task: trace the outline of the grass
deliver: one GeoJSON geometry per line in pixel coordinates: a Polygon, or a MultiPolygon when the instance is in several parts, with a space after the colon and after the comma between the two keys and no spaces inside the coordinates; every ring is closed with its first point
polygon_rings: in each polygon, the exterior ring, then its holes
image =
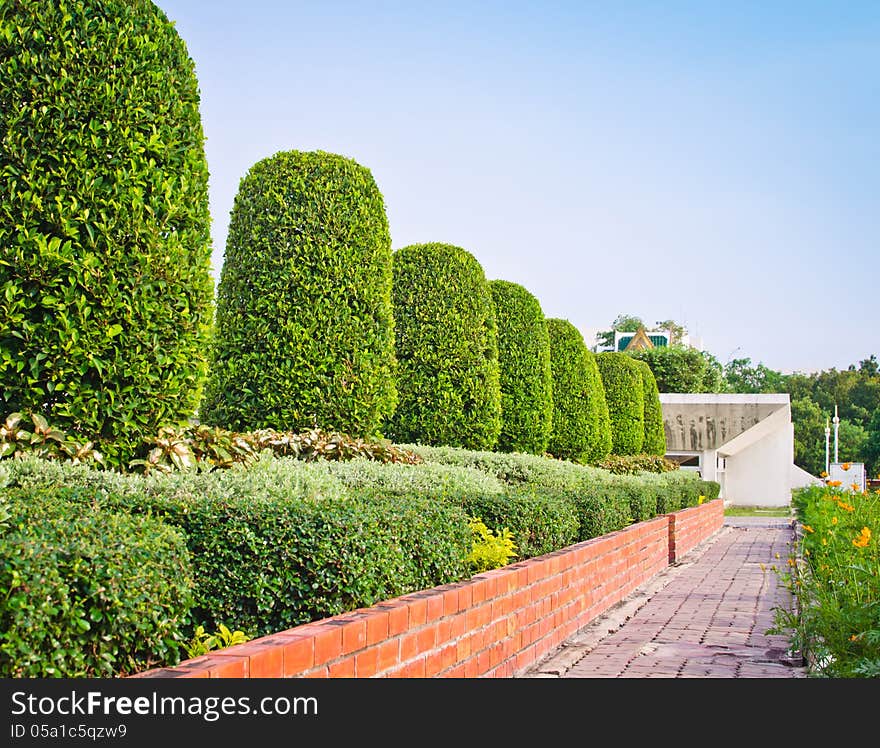
{"type": "Polygon", "coordinates": [[[758,516],[787,517],[791,515],[791,506],[775,506],[771,507],[765,506],[731,506],[725,507],[724,516],[758,516]]]}

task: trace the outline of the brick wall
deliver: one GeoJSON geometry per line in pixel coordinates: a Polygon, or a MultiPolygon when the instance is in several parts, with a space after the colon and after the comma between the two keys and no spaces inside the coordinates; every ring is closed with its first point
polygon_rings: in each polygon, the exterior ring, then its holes
{"type": "Polygon", "coordinates": [[[239,678],[284,677],[510,677],[520,673],[722,527],[724,501],[718,500],[660,517],[532,559],[477,575],[471,579],[402,596],[367,608],[303,625],[184,662],[175,667],[154,669],[131,677],[239,678]]]}

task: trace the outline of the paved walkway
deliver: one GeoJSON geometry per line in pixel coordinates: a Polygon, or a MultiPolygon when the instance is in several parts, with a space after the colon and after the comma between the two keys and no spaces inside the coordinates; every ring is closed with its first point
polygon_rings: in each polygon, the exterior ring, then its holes
{"type": "Polygon", "coordinates": [[[719,532],[689,553],[680,563],[670,567],[642,588],[560,646],[521,677],[534,678],[806,678],[801,659],[790,655],[788,637],[764,633],[774,624],[774,607],[792,608],[791,596],[771,567],[786,569],[793,542],[793,524],[788,518],[729,518],[719,532]]]}

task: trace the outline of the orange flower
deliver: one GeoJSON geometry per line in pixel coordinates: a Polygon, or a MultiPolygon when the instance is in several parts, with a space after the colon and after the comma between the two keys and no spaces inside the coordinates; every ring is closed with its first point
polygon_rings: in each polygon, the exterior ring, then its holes
{"type": "Polygon", "coordinates": [[[844,471],[848,471],[851,467],[851,463],[847,462],[843,463],[842,463],[841,467],[844,471]]]}
{"type": "Polygon", "coordinates": [[[806,532],[810,533],[814,533],[814,529],[809,525],[804,525],[803,528],[806,532]]]}
{"type": "Polygon", "coordinates": [[[866,547],[870,541],[871,537],[871,530],[867,527],[863,527],[860,533],[852,542],[855,547],[862,548],[866,547]]]}
{"type": "Polygon", "coordinates": [[[838,487],[842,485],[842,482],[838,480],[831,480],[827,482],[827,485],[834,487],[838,487]]]}
{"type": "Polygon", "coordinates": [[[825,470],[821,471],[820,476],[821,478],[825,478],[828,477],[828,474],[825,470]]]}
{"type": "Polygon", "coordinates": [[[851,487],[854,492],[858,492],[860,489],[860,488],[859,484],[855,483],[853,483],[852,482],[851,487]]]}

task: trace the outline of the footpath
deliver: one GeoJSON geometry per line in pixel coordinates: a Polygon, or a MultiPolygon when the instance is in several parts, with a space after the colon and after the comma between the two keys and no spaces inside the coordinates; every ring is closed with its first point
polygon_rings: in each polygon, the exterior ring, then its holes
{"type": "Polygon", "coordinates": [[[803,678],[808,676],[801,658],[791,651],[788,636],[766,633],[775,623],[774,608],[792,609],[792,597],[777,573],[786,571],[795,538],[792,519],[773,517],[727,517],[721,530],[650,582],[569,639],[519,677],[524,678],[803,678]]]}

